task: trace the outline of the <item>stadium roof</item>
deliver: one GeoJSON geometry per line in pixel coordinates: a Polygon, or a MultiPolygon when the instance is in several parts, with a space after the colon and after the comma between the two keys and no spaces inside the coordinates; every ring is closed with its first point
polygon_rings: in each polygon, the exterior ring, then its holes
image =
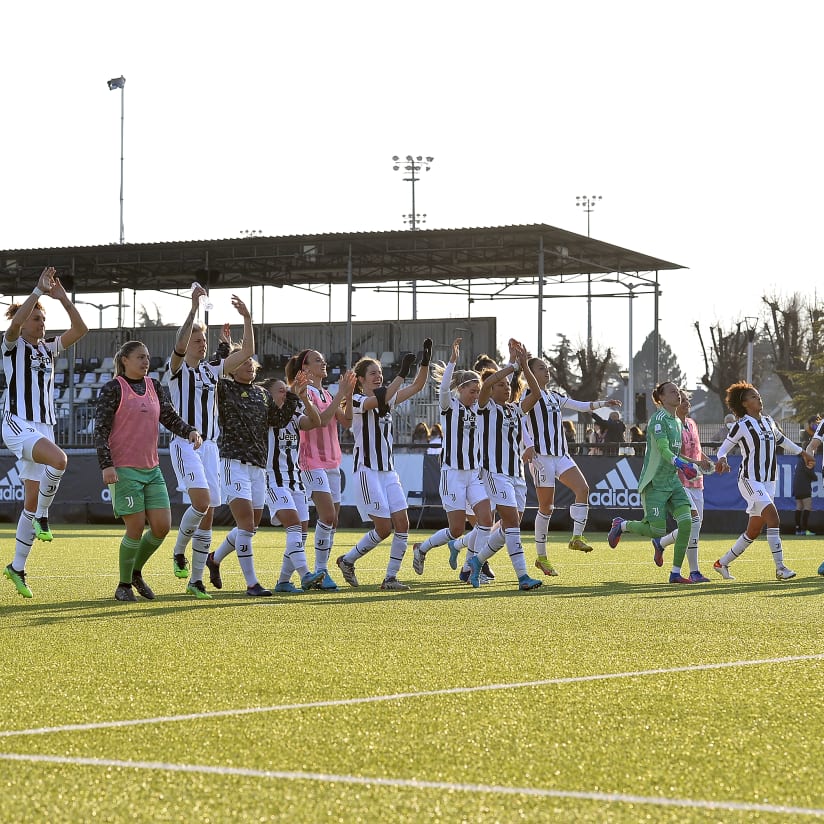
{"type": "Polygon", "coordinates": [[[347,284],[350,260],[354,285],[403,281],[446,283],[485,280],[488,288],[503,289],[534,283],[540,272],[540,252],[543,248],[543,278],[558,283],[580,281],[582,277],[607,280],[619,273],[644,278],[642,274],[684,268],[672,263],[548,225],[538,224],[522,226],[319,234],[268,237],[256,236],[228,239],[0,251],[0,294],[11,295],[25,293],[44,266],[55,266],[68,288],[67,276],[72,276],[75,293],[109,293],[124,290],[180,290],[196,279],[209,288],[235,288],[266,285],[282,286],[347,284]]]}

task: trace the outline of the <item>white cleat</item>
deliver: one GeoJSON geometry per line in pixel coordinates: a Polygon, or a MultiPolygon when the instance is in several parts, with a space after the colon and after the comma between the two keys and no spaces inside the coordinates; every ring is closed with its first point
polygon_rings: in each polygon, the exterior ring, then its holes
{"type": "Polygon", "coordinates": [[[734,576],[732,576],[729,570],[728,566],[720,564],[720,560],[716,560],[713,566],[714,571],[718,573],[720,576],[726,580],[735,580],[734,576]]]}
{"type": "Polygon", "coordinates": [[[796,577],[796,572],[790,569],[785,566],[781,566],[776,569],[776,580],[787,580],[796,577]]]}

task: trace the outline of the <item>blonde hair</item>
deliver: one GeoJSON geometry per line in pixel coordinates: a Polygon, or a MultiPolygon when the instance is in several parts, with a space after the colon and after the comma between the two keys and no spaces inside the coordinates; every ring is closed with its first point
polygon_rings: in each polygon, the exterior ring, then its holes
{"type": "MultiPolygon", "coordinates": [[[[479,374],[472,370],[455,369],[450,382],[450,391],[456,391],[466,384],[474,382],[481,383],[481,378],[479,374]]],[[[441,364],[434,364],[431,368],[431,373],[433,381],[439,386],[441,385],[446,368],[446,366],[441,364]]]]}

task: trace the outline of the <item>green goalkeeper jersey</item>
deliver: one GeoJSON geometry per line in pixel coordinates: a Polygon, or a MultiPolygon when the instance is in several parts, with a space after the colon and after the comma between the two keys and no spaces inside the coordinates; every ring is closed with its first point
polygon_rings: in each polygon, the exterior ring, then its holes
{"type": "Polygon", "coordinates": [[[671,414],[665,408],[660,408],[649,421],[646,434],[647,447],[639,485],[639,493],[651,484],[658,489],[673,489],[682,485],[672,461],[680,453],[682,440],[682,424],[679,418],[671,414]]]}

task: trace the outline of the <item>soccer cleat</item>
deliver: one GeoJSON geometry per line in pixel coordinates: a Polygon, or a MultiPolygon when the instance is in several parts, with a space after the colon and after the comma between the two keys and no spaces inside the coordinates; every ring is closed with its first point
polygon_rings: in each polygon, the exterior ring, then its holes
{"type": "Polygon", "coordinates": [[[459,580],[464,583],[469,583],[469,580],[471,572],[469,569],[462,569],[459,575],[459,580]]]}
{"type": "Polygon", "coordinates": [[[154,600],[156,596],[152,589],[147,585],[142,576],[141,572],[134,571],[132,578],[132,586],[140,596],[148,600],[154,600]]]}
{"type": "Polygon", "coordinates": [[[353,587],[358,587],[359,585],[355,572],[355,567],[353,563],[347,562],[344,555],[337,557],[336,563],[340,569],[346,583],[353,587]]]}
{"type": "Polygon", "coordinates": [[[456,546],[456,541],[451,539],[446,543],[449,550],[449,560],[448,558],[449,565],[453,570],[457,570],[457,564],[460,548],[456,546]]]}
{"type": "Polygon", "coordinates": [[[131,586],[122,583],[117,586],[114,596],[116,600],[123,602],[136,602],[137,599],[131,586]]]}
{"type": "Polygon", "coordinates": [[[661,544],[659,538],[652,538],[652,544],[654,548],[654,562],[656,566],[660,567],[663,565],[664,555],[664,548],[661,544]]]}
{"type": "Polygon", "coordinates": [[[545,576],[556,576],[560,575],[545,556],[538,556],[535,561],[534,566],[540,570],[545,576]]]}
{"type": "Polygon", "coordinates": [[[45,514],[44,516],[34,517],[32,522],[35,535],[39,540],[46,542],[51,542],[54,538],[49,526],[48,518],[45,514]]]}
{"type": "Polygon", "coordinates": [[[266,589],[257,581],[253,586],[247,586],[246,592],[247,596],[254,597],[271,597],[273,594],[272,590],[266,589]]]}
{"type": "Polygon", "coordinates": [[[305,591],[314,588],[315,585],[323,581],[325,575],[325,571],[321,570],[316,572],[309,572],[301,578],[301,588],[305,591]]]}
{"type": "Polygon", "coordinates": [[[706,583],[710,580],[704,576],[700,571],[695,571],[690,573],[689,578],[692,583],[706,583]]]}
{"type": "Polygon", "coordinates": [[[669,584],[690,584],[694,582],[689,578],[684,578],[680,573],[671,572],[669,578],[669,584]]]}
{"type": "Polygon", "coordinates": [[[303,594],[303,590],[295,586],[289,581],[277,583],[273,591],[277,593],[298,594],[303,594]]]}
{"type": "Polygon", "coordinates": [[[622,527],[626,520],[619,517],[617,517],[612,521],[612,525],[608,533],[608,543],[611,548],[616,548],[622,536],[622,527]]]}
{"type": "Polygon", "coordinates": [[[184,554],[176,554],[173,558],[173,569],[175,577],[180,578],[187,578],[189,574],[189,566],[187,558],[184,554]]]}
{"type": "Polygon", "coordinates": [[[476,554],[468,560],[468,565],[470,569],[469,580],[470,585],[474,588],[478,588],[480,585],[480,577],[482,565],[476,554]]]}
{"type": "Polygon", "coordinates": [[[212,596],[206,591],[202,581],[189,581],[186,588],[186,594],[193,595],[196,599],[205,600],[211,600],[212,596]]]}
{"type": "Polygon", "coordinates": [[[338,587],[336,583],[329,574],[327,570],[323,570],[323,577],[316,582],[313,586],[314,589],[326,592],[334,592],[338,591],[338,587]]]}
{"type": "Polygon", "coordinates": [[[736,580],[731,574],[729,570],[728,566],[720,564],[720,560],[716,560],[713,565],[713,569],[726,580],[736,580]]]}
{"type": "Polygon", "coordinates": [[[407,591],[411,588],[402,582],[398,581],[396,577],[387,577],[381,584],[381,590],[388,591],[407,591]]]}
{"type": "Polygon", "coordinates": [[[524,591],[532,590],[542,586],[542,581],[530,577],[526,574],[518,577],[519,590],[524,591]]]}
{"type": "Polygon", "coordinates": [[[781,566],[776,569],[775,575],[777,580],[787,580],[796,577],[796,572],[790,569],[785,566],[781,566]]]}
{"type": "Polygon", "coordinates": [[[486,577],[490,581],[495,580],[496,576],[489,565],[488,561],[485,561],[482,566],[481,571],[482,575],[486,577]]]}
{"type": "Polygon", "coordinates": [[[593,547],[587,544],[583,536],[573,536],[568,545],[568,549],[580,551],[587,553],[592,551],[593,547]]]}
{"type": "Polygon", "coordinates": [[[415,543],[413,546],[413,557],[412,564],[414,572],[419,575],[422,575],[424,571],[425,559],[425,553],[420,550],[421,543],[415,543]]]}
{"type": "Polygon", "coordinates": [[[25,598],[33,598],[33,593],[26,583],[26,575],[25,571],[18,571],[13,568],[12,563],[6,566],[3,574],[7,578],[14,584],[19,594],[25,598]]]}
{"type": "Polygon", "coordinates": [[[817,571],[817,575],[824,576],[824,562],[822,562],[817,571]]]}
{"type": "Polygon", "coordinates": [[[220,564],[214,560],[214,552],[210,552],[207,556],[206,565],[209,571],[210,584],[216,589],[222,589],[222,579],[220,573],[220,564]]]}

